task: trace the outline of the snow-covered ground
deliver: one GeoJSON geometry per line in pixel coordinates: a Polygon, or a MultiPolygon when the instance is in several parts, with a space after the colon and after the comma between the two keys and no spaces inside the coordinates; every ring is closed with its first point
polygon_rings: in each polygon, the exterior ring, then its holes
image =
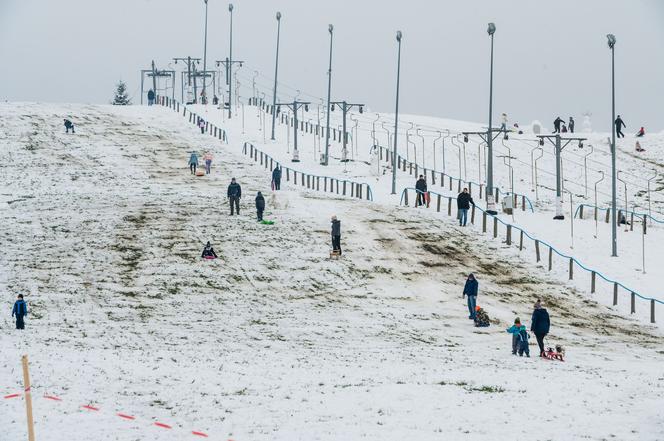
{"type": "MultiPolygon", "coordinates": [[[[268,172],[241,155],[242,140],[259,142],[263,135],[246,125],[243,137],[238,118],[228,125],[230,143],[226,145],[202,134],[175,112],[162,108],[21,104],[0,104],[0,156],[2,187],[0,281],[7,311],[13,294],[24,293],[32,308],[25,332],[15,331],[8,314],[2,316],[0,387],[4,395],[21,391],[20,353],[30,354],[38,440],[72,440],[198,439],[191,431],[205,432],[212,439],[256,440],[419,439],[592,439],[664,439],[664,356],[661,329],[612,309],[550,275],[511,248],[469,229],[463,230],[434,213],[396,207],[398,200],[389,196],[388,177],[371,178],[376,204],[285,187],[283,192],[270,193],[268,172]],[[512,357],[506,327],[519,315],[528,325],[534,299],[541,298],[553,318],[549,343],[567,347],[567,362],[512,357]],[[494,321],[488,329],[473,328],[460,289],[469,270],[480,279],[480,302],[494,321]],[[194,178],[187,169],[188,152],[209,150],[216,156],[211,177],[194,178]],[[342,220],[344,258],[328,261],[329,217],[334,213],[342,220]],[[232,175],[243,185],[242,217],[230,217],[224,191],[232,175]],[[272,226],[258,225],[252,216],[255,191],[264,191],[272,226]],[[212,240],[221,259],[201,262],[200,251],[205,240],[212,240]],[[61,119],[70,116],[78,123],[76,136],[62,134],[61,119]],[[84,403],[101,408],[99,412],[80,409],[84,403]],[[61,402],[44,399],[43,394],[57,395],[61,402]],[[152,425],[156,421],[173,426],[172,430],[152,425]],[[117,412],[134,416],[135,420],[119,418],[117,412]]],[[[0,424],[7,439],[25,437],[24,406],[18,398],[0,400],[0,424]]],[[[368,165],[318,167],[310,151],[298,168],[334,176],[371,177],[368,165]]],[[[276,156],[285,156],[286,145],[266,144],[276,156]]],[[[219,124],[222,119],[207,108],[209,120],[219,124]]],[[[402,177],[398,189],[413,183],[402,177]]],[[[533,337],[530,353],[538,353],[533,337]]]]}

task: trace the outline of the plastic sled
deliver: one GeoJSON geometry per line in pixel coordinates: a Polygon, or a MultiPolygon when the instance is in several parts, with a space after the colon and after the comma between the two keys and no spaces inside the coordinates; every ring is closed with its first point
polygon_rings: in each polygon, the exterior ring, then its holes
{"type": "Polygon", "coordinates": [[[274,223],[274,221],[270,220],[263,220],[259,222],[263,225],[273,225],[274,223]]]}
{"type": "Polygon", "coordinates": [[[205,256],[204,259],[211,260],[213,260],[217,258],[218,257],[212,256],[205,256]]]}
{"type": "Polygon", "coordinates": [[[197,176],[205,176],[205,172],[202,170],[197,170],[195,174],[197,176]]]}
{"type": "Polygon", "coordinates": [[[551,360],[565,361],[563,360],[564,353],[558,352],[551,350],[547,350],[544,352],[544,356],[543,358],[551,360]]]}

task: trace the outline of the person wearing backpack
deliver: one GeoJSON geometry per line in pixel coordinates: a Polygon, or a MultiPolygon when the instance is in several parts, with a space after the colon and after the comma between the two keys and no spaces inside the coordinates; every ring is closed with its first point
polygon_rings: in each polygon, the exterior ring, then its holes
{"type": "Polygon", "coordinates": [[[23,295],[19,293],[17,300],[14,305],[12,311],[12,317],[16,316],[16,328],[21,330],[25,329],[24,317],[28,314],[27,303],[23,299],[23,295]]]}

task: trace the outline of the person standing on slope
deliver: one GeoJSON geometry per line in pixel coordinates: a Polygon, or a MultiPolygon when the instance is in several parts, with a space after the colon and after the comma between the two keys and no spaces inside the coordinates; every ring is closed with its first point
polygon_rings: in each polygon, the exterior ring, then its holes
{"type": "Polygon", "coordinates": [[[237,183],[235,178],[232,178],[231,183],[228,188],[227,193],[230,202],[231,216],[234,214],[234,208],[238,215],[240,214],[240,210],[239,203],[241,195],[241,186],[237,183]]]}
{"type": "Polygon", "coordinates": [[[507,132],[507,128],[508,118],[506,113],[502,113],[501,118],[501,125],[500,130],[506,133],[507,132]]]}
{"type": "Polygon", "coordinates": [[[423,175],[419,175],[419,179],[416,182],[416,193],[417,193],[415,206],[417,207],[424,204],[426,201],[427,184],[425,179],[423,175]]]}
{"type": "Polygon", "coordinates": [[[155,92],[151,89],[147,92],[148,106],[152,106],[154,104],[155,100],[155,92]]]}
{"type": "Polygon", "coordinates": [[[467,222],[467,214],[471,204],[475,205],[473,200],[466,187],[457,197],[458,218],[460,226],[466,226],[467,222]]]}
{"type": "Polygon", "coordinates": [[[263,214],[265,207],[265,200],[261,192],[259,191],[256,196],[255,201],[257,213],[257,218],[258,222],[263,221],[263,214]]]}
{"type": "Polygon", "coordinates": [[[569,131],[570,133],[574,133],[575,122],[573,118],[574,117],[569,117],[569,121],[568,125],[569,131]]]}
{"type": "Polygon", "coordinates": [[[340,224],[340,220],[338,220],[336,216],[332,216],[331,221],[331,232],[332,240],[333,252],[341,256],[341,250],[340,239],[341,235],[340,224]]]}
{"type": "Polygon", "coordinates": [[[211,165],[213,157],[211,153],[208,150],[204,155],[203,160],[204,158],[206,174],[210,174],[211,169],[211,165]]]}
{"type": "Polygon", "coordinates": [[[538,299],[535,304],[531,324],[531,330],[535,335],[540,351],[540,357],[544,356],[544,337],[549,333],[550,327],[550,320],[549,315],[546,309],[542,307],[540,300],[538,299]]]}
{"type": "Polygon", "coordinates": [[[66,133],[69,133],[69,130],[71,130],[73,135],[74,133],[75,135],[75,128],[73,122],[68,119],[64,119],[64,125],[66,129],[66,133]]]}
{"type": "Polygon", "coordinates": [[[466,280],[465,285],[463,290],[462,299],[464,296],[468,296],[468,300],[467,300],[469,312],[469,319],[475,319],[476,315],[476,301],[478,293],[478,282],[473,274],[471,273],[466,280]]]}
{"type": "Polygon", "coordinates": [[[17,300],[14,305],[12,311],[12,317],[16,316],[16,329],[22,330],[25,329],[24,317],[28,314],[27,303],[23,299],[23,295],[19,293],[17,300]]]}
{"type": "Polygon", "coordinates": [[[272,189],[275,190],[280,190],[280,184],[282,173],[281,167],[277,164],[272,172],[272,189]]]}
{"type": "Polygon", "coordinates": [[[203,118],[199,118],[198,123],[198,127],[200,128],[201,132],[201,134],[203,134],[205,133],[206,123],[204,119],[203,118]]]}
{"type": "Polygon", "coordinates": [[[564,122],[559,116],[554,120],[553,125],[554,123],[554,132],[552,133],[560,133],[561,131],[561,124],[565,123],[564,122]]]}
{"type": "Polygon", "coordinates": [[[615,124],[616,136],[620,138],[620,137],[624,138],[624,133],[623,135],[622,128],[626,128],[626,126],[620,115],[618,115],[615,121],[615,124]]]}
{"type": "Polygon", "coordinates": [[[192,151],[190,157],[189,161],[190,171],[192,175],[195,175],[197,166],[198,164],[198,157],[196,153],[192,151]]]}

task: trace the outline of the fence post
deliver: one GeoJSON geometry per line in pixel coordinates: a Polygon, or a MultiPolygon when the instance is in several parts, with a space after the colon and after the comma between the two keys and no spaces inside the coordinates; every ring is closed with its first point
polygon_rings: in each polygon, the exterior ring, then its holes
{"type": "Polygon", "coordinates": [[[404,191],[404,205],[407,206],[408,206],[408,191],[406,188],[404,191]]]}
{"type": "Polygon", "coordinates": [[[524,194],[522,197],[522,211],[526,211],[526,198],[524,194]]]}
{"type": "Polygon", "coordinates": [[[290,170],[291,169],[287,168],[286,169],[287,183],[290,179],[290,170]]]}
{"type": "Polygon", "coordinates": [[[448,216],[451,216],[452,210],[452,199],[450,199],[452,198],[448,199],[448,216]]]}
{"type": "Polygon", "coordinates": [[[482,227],[482,232],[485,233],[486,233],[486,220],[487,216],[486,212],[483,212],[482,227]]]}
{"type": "Polygon", "coordinates": [[[618,303],[618,285],[615,281],[614,283],[613,292],[613,304],[615,307],[618,303]]]}
{"type": "Polygon", "coordinates": [[[644,235],[647,234],[647,216],[645,213],[643,216],[643,233],[644,235]]]}
{"type": "Polygon", "coordinates": [[[630,231],[633,231],[634,221],[634,215],[633,211],[630,215],[630,231]]]}
{"type": "Polygon", "coordinates": [[[318,176],[316,176],[316,191],[320,191],[320,177],[318,176]]]}
{"type": "Polygon", "coordinates": [[[549,270],[550,272],[552,269],[552,260],[553,252],[552,247],[549,247],[548,271],[549,270]]]}
{"type": "Polygon", "coordinates": [[[440,212],[441,204],[441,199],[442,199],[440,194],[438,194],[437,197],[437,212],[440,212]]]}
{"type": "Polygon", "coordinates": [[[537,263],[538,262],[542,259],[540,259],[540,254],[539,241],[537,240],[535,240],[536,259],[537,263]]]}
{"type": "MultiPolygon", "coordinates": [[[[345,197],[346,193],[346,181],[344,181],[343,184],[343,189],[342,193],[345,197]]],[[[352,189],[351,190],[352,192],[352,189]]]]}
{"type": "Polygon", "coordinates": [[[493,237],[496,238],[497,238],[498,234],[498,221],[496,216],[494,216],[493,219],[493,237]]]}
{"type": "Polygon", "coordinates": [[[582,219],[583,219],[583,211],[584,207],[583,204],[581,204],[579,210],[579,218],[582,219]]]}
{"type": "Polygon", "coordinates": [[[634,292],[631,292],[631,314],[634,314],[635,312],[635,298],[636,296],[634,292]]]}
{"type": "Polygon", "coordinates": [[[482,200],[483,194],[483,186],[480,182],[479,187],[479,199],[482,200]]]}
{"type": "Polygon", "coordinates": [[[476,208],[474,204],[472,205],[471,214],[471,224],[474,224],[475,216],[475,208],[476,208]]]}
{"type": "Polygon", "coordinates": [[[653,299],[651,299],[651,323],[655,324],[655,300],[653,299]]]}
{"type": "Polygon", "coordinates": [[[596,273],[597,272],[593,271],[591,273],[591,293],[595,293],[596,287],[596,273]]]}
{"type": "Polygon", "coordinates": [[[523,248],[523,239],[524,235],[523,230],[520,230],[520,239],[519,250],[521,251],[523,248]]]}
{"type": "MultiPolygon", "coordinates": [[[[356,194],[359,199],[362,199],[362,184],[356,184],[358,185],[356,194]]],[[[368,190],[367,193],[368,195],[368,190]]]]}
{"type": "Polygon", "coordinates": [[[573,280],[573,258],[570,258],[569,261],[569,280],[573,280]]]}
{"type": "Polygon", "coordinates": [[[297,172],[295,171],[293,171],[294,185],[297,185],[297,172]]]}
{"type": "Polygon", "coordinates": [[[511,225],[507,225],[506,240],[507,245],[511,245],[511,233],[512,227],[511,225]]]}
{"type": "Polygon", "coordinates": [[[609,223],[609,219],[610,211],[612,210],[607,210],[606,213],[605,219],[605,223],[609,223]]]}
{"type": "Polygon", "coordinates": [[[307,182],[306,184],[308,190],[310,187],[310,175],[307,175],[307,182]]]}

